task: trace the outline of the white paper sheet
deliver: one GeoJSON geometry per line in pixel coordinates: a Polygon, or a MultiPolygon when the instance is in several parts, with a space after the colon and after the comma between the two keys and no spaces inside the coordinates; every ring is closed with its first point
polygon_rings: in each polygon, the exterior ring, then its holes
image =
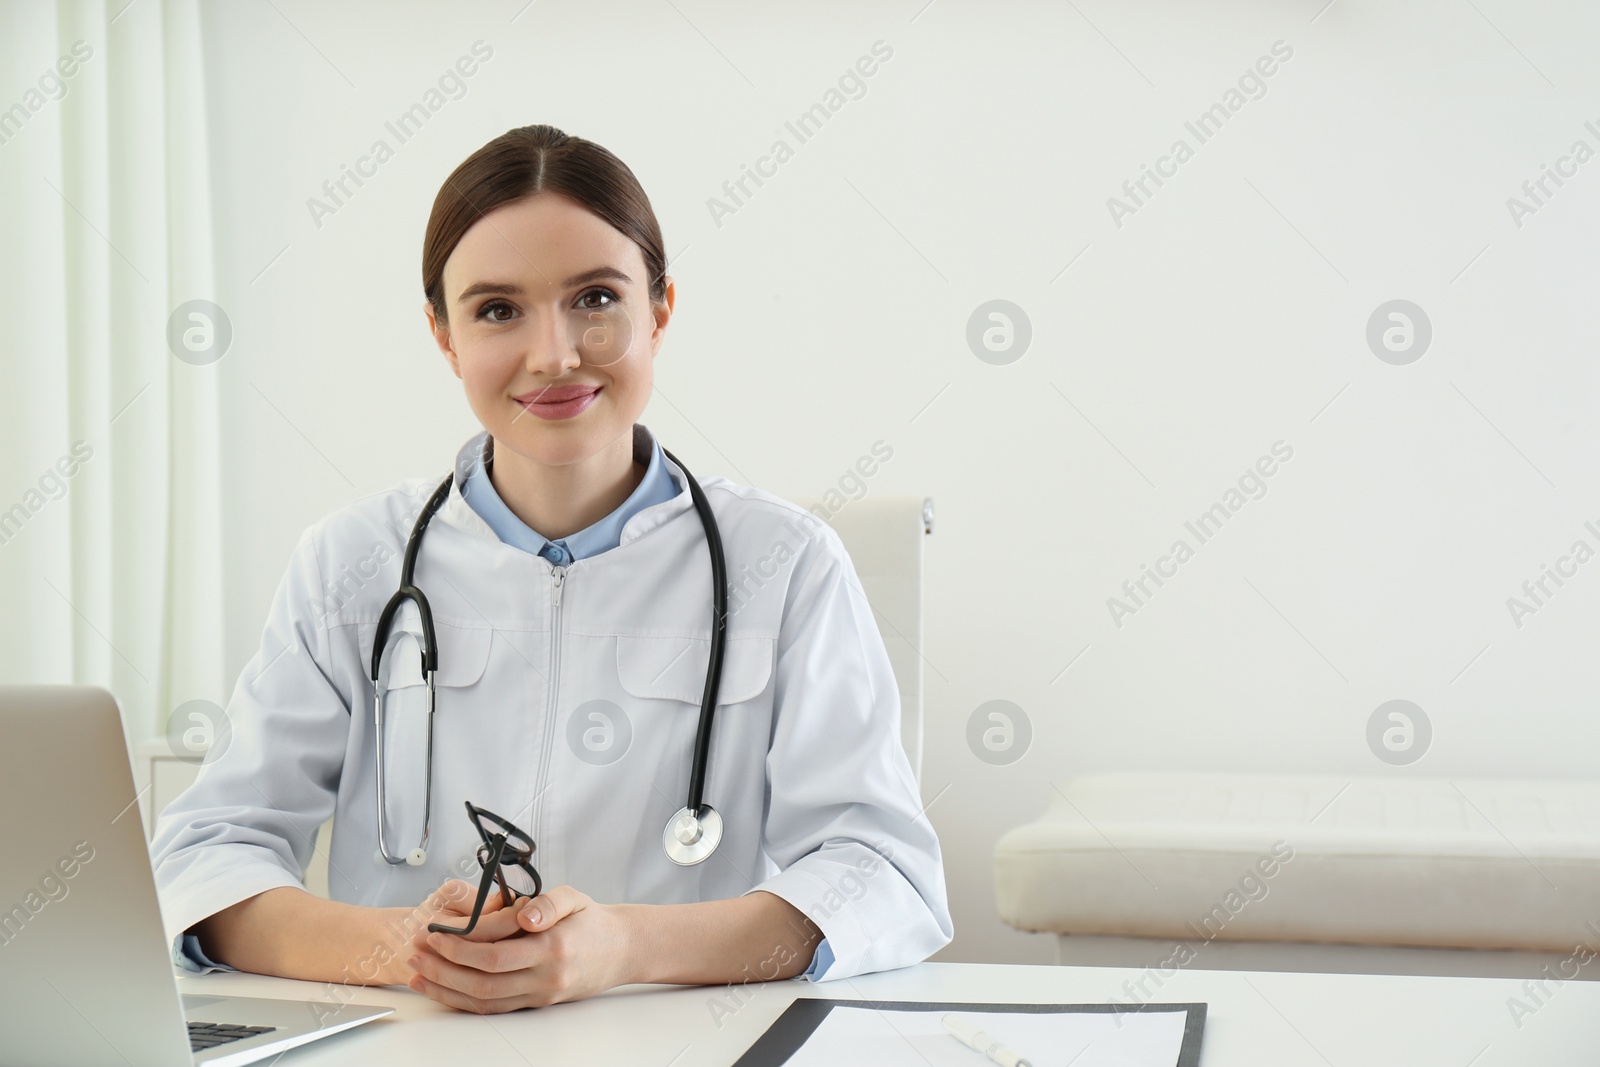
{"type": "MultiPolygon", "coordinates": [[[[1038,1067],[1176,1067],[1188,1013],[1179,1010],[1099,1013],[954,1012],[1038,1067]]],[[[841,1064],[870,1064],[874,1067],[993,1067],[990,1060],[953,1037],[942,1025],[943,1011],[903,1011],[835,1006],[802,1047],[787,1062],[786,1067],[837,1067],[841,1064]]]]}

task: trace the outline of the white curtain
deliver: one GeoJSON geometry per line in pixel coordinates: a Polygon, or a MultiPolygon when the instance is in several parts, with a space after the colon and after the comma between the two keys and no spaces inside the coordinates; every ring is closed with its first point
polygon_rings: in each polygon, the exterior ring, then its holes
{"type": "Polygon", "coordinates": [[[192,698],[224,702],[216,366],[180,361],[168,350],[168,316],[186,301],[211,297],[212,251],[200,11],[196,0],[112,0],[108,3],[7,3],[0,6],[0,302],[4,310],[0,368],[0,681],[100,684],[119,697],[130,739],[161,733],[172,708],[192,698]]]}

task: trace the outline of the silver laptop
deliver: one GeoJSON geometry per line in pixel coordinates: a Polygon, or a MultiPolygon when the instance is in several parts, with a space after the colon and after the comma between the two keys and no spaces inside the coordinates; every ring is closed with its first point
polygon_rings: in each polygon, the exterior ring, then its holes
{"type": "Polygon", "coordinates": [[[393,1008],[218,996],[180,996],[163,926],[120,716],[112,694],[92,687],[0,687],[0,903],[0,1065],[125,1064],[142,1065],[242,1065],[392,1013],[393,1008]]]}

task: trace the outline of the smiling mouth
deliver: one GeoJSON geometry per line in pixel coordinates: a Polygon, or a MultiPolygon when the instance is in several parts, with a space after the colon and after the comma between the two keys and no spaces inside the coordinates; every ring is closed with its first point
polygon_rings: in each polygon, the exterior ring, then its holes
{"type": "Polygon", "coordinates": [[[539,404],[559,404],[568,402],[598,393],[602,387],[595,385],[575,385],[572,386],[549,387],[514,397],[517,402],[525,406],[539,404]]]}
{"type": "Polygon", "coordinates": [[[535,417],[548,421],[568,419],[580,414],[594,404],[603,386],[573,386],[553,387],[513,398],[522,408],[524,413],[532,413],[535,417]]]}

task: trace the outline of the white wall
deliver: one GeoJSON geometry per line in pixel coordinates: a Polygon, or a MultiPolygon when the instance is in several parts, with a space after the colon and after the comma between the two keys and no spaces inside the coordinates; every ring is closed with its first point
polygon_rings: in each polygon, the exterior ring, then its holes
{"type": "Polygon", "coordinates": [[[413,474],[439,474],[476,424],[424,328],[419,275],[422,231],[438,184],[465,155],[506,128],[544,121],[606,144],[637,171],[662,219],[679,300],[645,421],[693,467],[794,496],[821,495],[880,437],[895,450],[867,491],[932,495],[939,515],[928,558],[926,793],[944,844],[959,937],[942,959],[1048,961],[1053,948],[995,920],[989,855],[999,834],[1036,814],[1065,775],[1114,767],[1590,777],[1595,762],[1600,562],[1589,563],[1519,629],[1505,602],[1600,520],[1595,420],[1600,161],[1591,161],[1518,227],[1505,202],[1580,139],[1600,150],[1600,11],[1586,3],[1306,3],[810,4],[786,13],[728,3],[364,5],[279,2],[207,7],[220,289],[236,338],[214,372],[224,393],[229,677],[247,660],[294,537],[327,509],[413,474]],[[706,201],[756,158],[880,39],[893,56],[738,212],[715,223],[706,201]],[[1435,732],[1424,759],[1392,770],[1367,747],[1368,716],[1393,697],[1420,704],[1435,732]],[[1399,297],[1425,309],[1435,336],[1423,359],[1404,367],[1379,361],[1364,338],[1374,308],[1399,297]],[[1009,366],[979,361],[964,338],[973,309],[996,297],[1017,303],[1031,320],[1032,347],[1009,366]],[[992,767],[968,750],[968,717],[993,698],[1020,705],[1034,733],[1023,759],[992,767]],[[1294,457],[1203,547],[1183,528],[1281,439],[1294,457]],[[494,56],[403,146],[384,128],[481,39],[494,56]],[[1281,40],[1294,52],[1204,145],[1185,128],[1281,40]],[[1106,601],[1182,536],[1198,551],[1136,614],[1115,625],[1106,601]],[[383,137],[397,152],[337,213],[314,225],[306,201],[383,137]],[[1106,201],[1182,137],[1195,154],[1119,228],[1106,201]]]}

